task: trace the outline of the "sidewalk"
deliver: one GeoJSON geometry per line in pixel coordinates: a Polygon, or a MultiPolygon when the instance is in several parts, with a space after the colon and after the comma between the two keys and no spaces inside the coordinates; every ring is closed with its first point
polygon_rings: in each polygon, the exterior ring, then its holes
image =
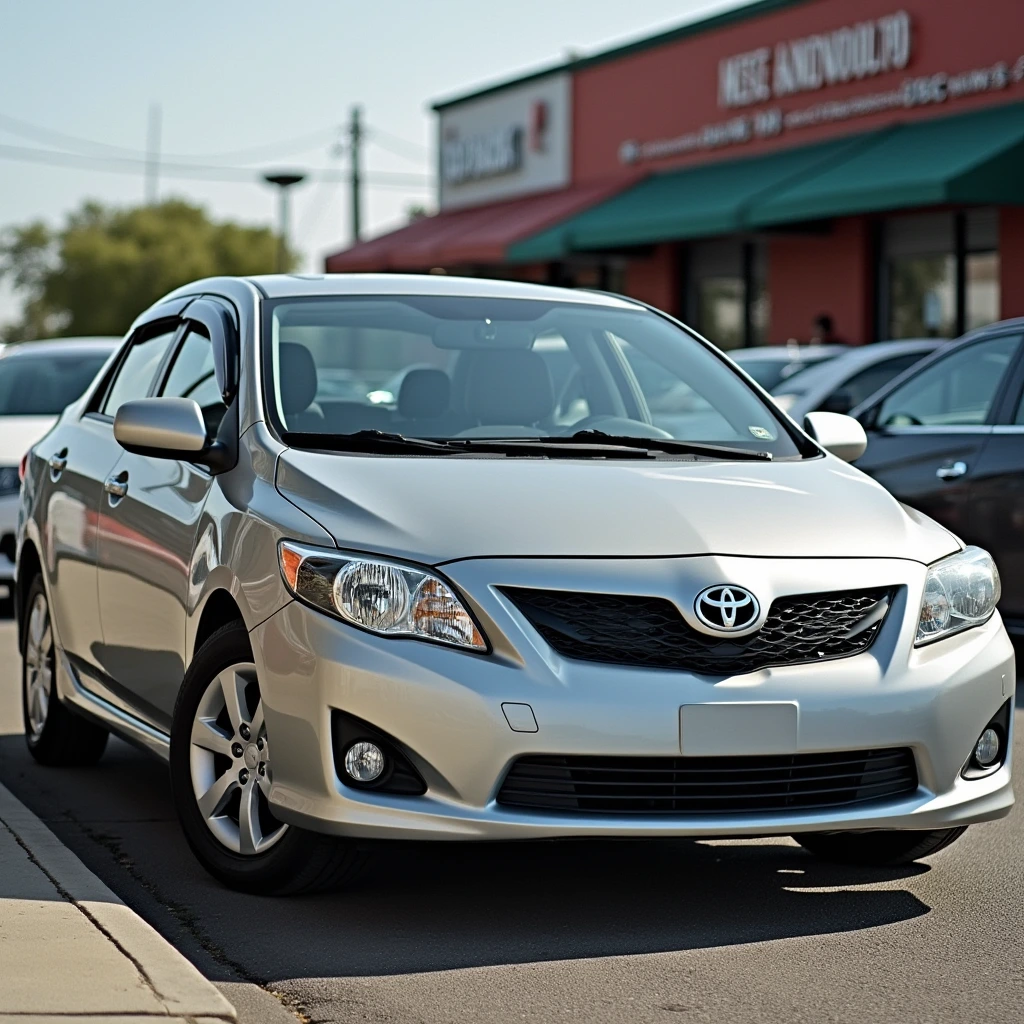
{"type": "Polygon", "coordinates": [[[0,1024],[65,1024],[88,1015],[88,1024],[151,1024],[189,1020],[198,1024],[224,1024],[235,1020],[235,1008],[190,963],[100,881],[41,822],[5,788],[0,785],[0,1024]]]}

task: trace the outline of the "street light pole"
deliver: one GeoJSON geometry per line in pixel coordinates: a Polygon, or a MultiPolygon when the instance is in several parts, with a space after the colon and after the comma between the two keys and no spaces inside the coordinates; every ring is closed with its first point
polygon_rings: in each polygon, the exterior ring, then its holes
{"type": "Polygon", "coordinates": [[[361,240],[361,170],[360,163],[363,132],[360,107],[354,106],[351,111],[351,118],[349,130],[350,140],[350,160],[351,218],[351,237],[353,245],[361,240]]]}
{"type": "Polygon", "coordinates": [[[305,174],[295,172],[265,173],[262,178],[266,183],[279,187],[279,213],[277,263],[277,273],[283,273],[286,268],[286,259],[288,246],[290,205],[289,189],[305,180],[305,174]]]}

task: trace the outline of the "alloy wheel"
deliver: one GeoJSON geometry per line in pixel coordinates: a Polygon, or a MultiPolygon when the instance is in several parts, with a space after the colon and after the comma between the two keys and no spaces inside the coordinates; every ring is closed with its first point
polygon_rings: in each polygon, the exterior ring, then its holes
{"type": "Polygon", "coordinates": [[[44,594],[38,593],[33,601],[27,621],[24,663],[25,704],[28,728],[32,739],[38,739],[45,728],[48,716],[54,661],[53,639],[47,602],[44,594]]]}
{"type": "Polygon", "coordinates": [[[282,838],[288,828],[271,814],[268,801],[272,777],[270,753],[255,667],[253,663],[237,663],[223,670],[210,682],[199,702],[192,724],[189,753],[191,781],[198,808],[207,826],[222,845],[236,853],[249,856],[265,852],[282,838]]]}

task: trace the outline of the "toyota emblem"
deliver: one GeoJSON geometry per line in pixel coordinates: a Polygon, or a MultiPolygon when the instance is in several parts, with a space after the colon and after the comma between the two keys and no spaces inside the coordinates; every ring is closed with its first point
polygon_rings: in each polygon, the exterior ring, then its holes
{"type": "Polygon", "coordinates": [[[760,606],[754,595],[744,588],[732,585],[719,584],[706,588],[695,598],[694,609],[697,617],[706,627],[719,632],[734,632],[746,629],[755,623],[760,613],[760,606]]]}

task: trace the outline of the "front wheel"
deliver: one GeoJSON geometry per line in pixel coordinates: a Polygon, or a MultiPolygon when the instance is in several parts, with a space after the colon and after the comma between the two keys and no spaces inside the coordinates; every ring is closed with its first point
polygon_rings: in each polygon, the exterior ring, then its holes
{"type": "Polygon", "coordinates": [[[50,612],[42,577],[37,574],[31,581],[27,592],[22,640],[22,699],[24,730],[29,751],[36,761],[47,766],[66,767],[91,765],[100,759],[107,744],[108,734],[105,729],[72,713],[59,701],[56,683],[56,654],[50,612]]]}
{"type": "Polygon", "coordinates": [[[806,833],[792,836],[802,847],[821,859],[841,863],[868,866],[887,866],[905,864],[936,853],[953,843],[966,831],[967,826],[925,831],[893,830],[882,830],[866,832],[806,833]]]}
{"type": "Polygon", "coordinates": [[[265,895],[283,895],[334,887],[353,875],[361,863],[361,854],[350,841],[324,836],[283,823],[275,817],[268,802],[273,772],[272,748],[264,720],[262,701],[248,633],[241,623],[223,626],[204,643],[187,671],[175,709],[171,733],[170,764],[173,799],[189,846],[208,872],[230,888],[265,895]]]}

